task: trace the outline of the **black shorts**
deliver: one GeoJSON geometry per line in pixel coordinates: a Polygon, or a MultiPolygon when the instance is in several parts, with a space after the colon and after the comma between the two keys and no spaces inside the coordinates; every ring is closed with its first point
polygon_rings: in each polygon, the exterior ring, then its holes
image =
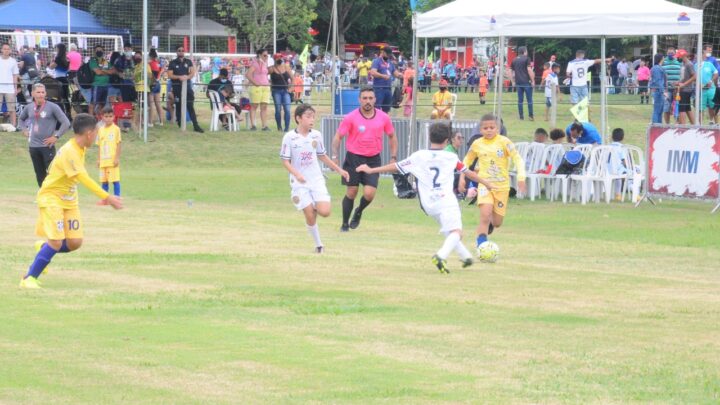
{"type": "Polygon", "coordinates": [[[377,188],[379,180],[379,174],[360,173],[356,171],[357,167],[363,164],[366,164],[372,168],[381,166],[381,158],[379,154],[374,156],[369,157],[347,152],[343,164],[343,169],[349,173],[349,182],[342,178],[342,184],[348,186],[357,186],[360,184],[377,188]]]}
{"type": "Polygon", "coordinates": [[[680,113],[685,112],[687,112],[686,113],[691,111],[691,98],[692,92],[690,92],[680,91],[680,101],[679,105],[678,110],[680,113]]]}
{"type": "Polygon", "coordinates": [[[716,110],[720,108],[720,88],[716,88],[716,90],[715,95],[713,99],[714,107],[716,110]]]}

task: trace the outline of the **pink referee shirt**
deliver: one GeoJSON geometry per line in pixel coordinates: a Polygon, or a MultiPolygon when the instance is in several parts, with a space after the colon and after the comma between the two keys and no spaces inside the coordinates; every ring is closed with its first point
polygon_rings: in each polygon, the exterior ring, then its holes
{"type": "Polygon", "coordinates": [[[394,135],[394,127],[389,116],[381,110],[375,108],[375,115],[371,118],[366,118],[361,114],[360,109],[356,109],[347,115],[341,123],[338,129],[338,133],[343,137],[347,137],[346,142],[346,150],[354,154],[368,157],[377,155],[381,153],[383,146],[383,134],[394,135]]]}

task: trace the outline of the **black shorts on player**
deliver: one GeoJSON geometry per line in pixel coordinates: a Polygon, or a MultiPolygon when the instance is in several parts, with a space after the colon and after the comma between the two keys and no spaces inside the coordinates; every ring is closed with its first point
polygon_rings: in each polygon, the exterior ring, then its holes
{"type": "Polygon", "coordinates": [[[684,112],[686,113],[691,111],[691,97],[692,93],[688,92],[680,91],[680,98],[678,111],[681,113],[684,112]]]}
{"type": "Polygon", "coordinates": [[[349,173],[349,182],[342,178],[342,184],[346,186],[358,186],[361,184],[372,187],[377,188],[379,180],[379,174],[360,173],[356,171],[357,167],[363,164],[366,164],[372,168],[381,166],[381,159],[379,154],[377,155],[368,157],[347,152],[343,163],[343,169],[349,173]]]}

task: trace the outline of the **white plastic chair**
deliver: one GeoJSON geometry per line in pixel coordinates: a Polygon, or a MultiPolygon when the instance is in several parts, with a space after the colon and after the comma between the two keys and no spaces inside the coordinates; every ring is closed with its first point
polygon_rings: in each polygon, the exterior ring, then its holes
{"type": "MultiPolygon", "coordinates": [[[[514,165],[514,161],[511,160],[508,172],[510,180],[510,187],[517,189],[517,170],[514,165]]],[[[521,158],[526,162],[527,154],[528,142],[519,142],[514,144],[517,151],[521,158]]]]}
{"type": "Polygon", "coordinates": [[[224,106],[220,99],[219,94],[215,91],[210,90],[208,93],[211,105],[212,115],[210,127],[210,131],[218,131],[222,124],[221,119],[223,115],[227,116],[228,124],[229,131],[238,131],[237,124],[235,117],[235,113],[234,109],[231,111],[224,111],[224,106]]]}
{"type": "MultiPolygon", "coordinates": [[[[580,151],[583,155],[585,159],[585,163],[583,169],[583,173],[585,173],[589,164],[593,145],[589,144],[578,144],[572,146],[572,150],[580,151]]],[[[570,176],[564,175],[559,176],[561,183],[561,190],[563,203],[567,203],[568,195],[572,195],[570,188],[570,176]]]]}
{"type": "Polygon", "coordinates": [[[542,191],[542,180],[548,180],[545,188],[546,196],[552,200],[554,196],[553,188],[550,181],[555,175],[557,168],[557,163],[565,151],[564,145],[556,144],[546,146],[541,157],[538,162],[539,164],[533,170],[528,172],[527,176],[528,194],[531,201],[534,201],[536,196],[540,198],[542,191]],[[545,169],[550,166],[550,170],[547,174],[538,172],[545,169]]]}
{"type": "Polygon", "coordinates": [[[639,147],[632,145],[624,145],[627,151],[628,163],[629,167],[628,180],[623,194],[630,191],[631,197],[631,201],[634,203],[638,201],[641,196],[641,192],[643,189],[643,183],[647,188],[646,173],[646,165],[643,151],[639,147]]]}
{"type": "MultiPolygon", "coordinates": [[[[528,175],[536,172],[540,170],[544,167],[544,153],[546,145],[541,143],[533,142],[528,144],[525,154],[525,156],[523,159],[525,163],[526,174],[528,175]]],[[[520,198],[524,198],[524,195],[518,192],[517,197],[520,198]]],[[[528,185],[528,193],[532,194],[530,187],[528,185]]],[[[531,199],[535,199],[532,196],[531,199]]]]}
{"type": "MultiPolygon", "coordinates": [[[[605,181],[602,171],[604,166],[604,162],[609,159],[609,147],[605,146],[599,146],[592,149],[583,174],[577,175],[570,175],[570,188],[576,185],[580,185],[580,200],[582,205],[586,205],[590,197],[590,187],[594,186],[594,198],[597,203],[600,198],[600,188],[595,186],[605,181]]],[[[572,198],[573,193],[570,193],[572,198]]]]}

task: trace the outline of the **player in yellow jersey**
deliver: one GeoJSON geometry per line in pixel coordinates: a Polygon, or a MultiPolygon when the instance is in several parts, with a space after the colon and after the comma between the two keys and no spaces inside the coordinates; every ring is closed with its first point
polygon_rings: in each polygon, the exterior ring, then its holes
{"type": "MultiPolygon", "coordinates": [[[[113,195],[120,197],[120,162],[122,137],[120,129],[114,122],[114,112],[111,106],[107,106],[102,110],[103,124],[98,130],[97,141],[99,151],[98,162],[100,173],[99,177],[103,190],[109,193],[109,183],[113,183],[113,195]]],[[[103,205],[105,201],[100,201],[97,205],[103,205]]]]}
{"type": "MultiPolygon", "coordinates": [[[[490,113],[481,117],[480,132],[482,136],[473,142],[464,159],[464,166],[473,167],[480,177],[490,182],[494,187],[491,191],[481,184],[477,188],[477,204],[480,210],[480,221],[476,229],[477,239],[477,246],[486,241],[488,236],[494,229],[501,226],[505,215],[508,202],[510,186],[509,172],[511,159],[517,169],[518,187],[520,192],[525,193],[525,164],[519,155],[513,143],[505,136],[498,134],[498,118],[490,113]]],[[[461,175],[460,186],[461,191],[465,189],[465,178],[461,175]]],[[[468,189],[468,195],[472,195],[472,191],[468,189]]]]}
{"type": "Polygon", "coordinates": [[[36,289],[40,287],[37,279],[53,258],[55,254],[71,252],[81,247],[83,235],[83,226],[79,210],[77,184],[81,183],[100,198],[116,209],[122,208],[121,198],[109,194],[90,178],[84,166],[86,149],[92,146],[97,135],[96,119],[88,114],[78,114],[73,122],[74,137],[59,149],[49,168],[48,174],[37,194],[39,213],[36,229],[37,236],[47,238],[47,243],[43,244],[20,284],[21,288],[36,289]]]}

